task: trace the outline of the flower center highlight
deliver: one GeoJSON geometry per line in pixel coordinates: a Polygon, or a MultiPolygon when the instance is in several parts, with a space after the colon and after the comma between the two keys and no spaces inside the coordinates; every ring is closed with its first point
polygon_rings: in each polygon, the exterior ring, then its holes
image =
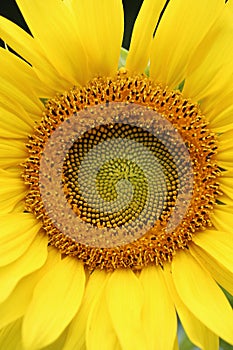
{"type": "Polygon", "coordinates": [[[217,198],[220,194],[217,178],[221,174],[216,162],[217,142],[198,106],[183,98],[181,92],[165,89],[143,75],[130,77],[126,72],[120,72],[113,78],[95,78],[86,87],[73,89],[66,93],[48,101],[41,122],[30,137],[27,146],[30,155],[25,163],[23,176],[29,190],[26,200],[26,209],[40,219],[49,238],[49,244],[55,246],[64,255],[74,256],[82,260],[88,269],[103,268],[109,270],[126,267],[138,270],[151,263],[163,265],[164,261],[171,261],[177,250],[187,248],[193,234],[211,225],[210,215],[217,198]]]}

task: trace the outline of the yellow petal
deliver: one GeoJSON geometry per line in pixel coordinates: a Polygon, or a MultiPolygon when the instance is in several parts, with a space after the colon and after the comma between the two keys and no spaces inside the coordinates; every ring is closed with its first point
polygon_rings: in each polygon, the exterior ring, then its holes
{"type": "Polygon", "coordinates": [[[172,264],[172,275],[176,290],[179,296],[182,301],[194,316],[198,319],[208,328],[214,333],[218,335],[229,343],[233,344],[233,314],[232,309],[223,292],[212,278],[208,271],[203,268],[192,256],[189,252],[185,252],[183,251],[176,255],[172,264]]]}
{"type": "MultiPolygon", "coordinates": [[[[25,100],[29,99],[33,104],[33,108],[38,112],[40,112],[43,106],[37,95],[35,93],[33,88],[37,85],[41,85],[41,83],[33,70],[27,63],[9,51],[1,48],[0,53],[1,78],[5,81],[9,82],[13,86],[18,88],[19,90],[25,94],[25,100]]],[[[1,88],[4,93],[4,85],[1,88]]]]}
{"type": "MultiPolygon", "coordinates": [[[[203,248],[203,244],[201,242],[199,245],[195,238],[195,244],[190,245],[190,250],[193,255],[202,265],[206,267],[216,281],[231,294],[233,295],[233,271],[228,269],[230,268],[221,262],[222,254],[218,254],[218,251],[214,253],[203,248]]],[[[222,234],[227,236],[231,235],[224,232],[219,232],[220,236],[222,234]]],[[[225,257],[225,260],[232,259],[232,255],[228,257],[225,257]]],[[[229,242],[229,237],[228,240],[229,242]]]]}
{"type": "Polygon", "coordinates": [[[87,52],[88,66],[92,76],[101,75],[109,75],[113,73],[117,70],[123,36],[123,30],[124,26],[123,21],[123,12],[122,1],[118,0],[91,0],[87,1],[73,1],[73,10],[76,16],[77,30],[81,39],[86,52],[87,52]]]}
{"type": "Polygon", "coordinates": [[[165,268],[164,274],[166,278],[167,285],[172,296],[174,301],[179,318],[185,331],[189,338],[195,345],[201,349],[206,350],[219,350],[219,344],[218,337],[212,332],[201,322],[195,317],[185,305],[177,293],[174,283],[172,279],[172,276],[168,268],[165,268]]]}
{"type": "Polygon", "coordinates": [[[71,323],[69,327],[68,333],[65,344],[63,350],[71,350],[82,349],[85,345],[85,335],[87,324],[88,315],[90,314],[90,310],[92,306],[94,301],[100,294],[105,286],[109,276],[105,271],[95,270],[90,276],[88,280],[84,295],[82,303],[78,312],[75,316],[71,323]]]}
{"type": "Polygon", "coordinates": [[[21,138],[25,139],[25,137],[32,132],[33,121],[31,121],[31,125],[29,125],[21,118],[14,113],[8,111],[0,107],[0,134],[8,138],[21,138]]]}
{"type": "Polygon", "coordinates": [[[215,227],[216,228],[221,231],[228,232],[232,232],[233,209],[233,207],[232,206],[224,205],[219,205],[217,206],[216,206],[211,214],[211,218],[210,216],[211,221],[215,227]]]}
{"type": "Polygon", "coordinates": [[[219,148],[220,152],[224,151],[228,151],[232,150],[232,141],[233,129],[230,130],[220,135],[219,136],[219,148]]]}
{"type": "MultiPolygon", "coordinates": [[[[36,77],[31,67],[19,58],[8,51],[3,49],[0,49],[1,54],[0,63],[2,71],[0,81],[0,90],[2,95],[10,98],[19,103],[31,115],[40,115],[43,108],[43,104],[35,93],[33,89],[33,85],[35,86],[40,84],[39,80],[36,77]]],[[[27,123],[31,119],[27,117],[27,123]]],[[[16,112],[17,114],[17,109],[14,109],[16,112]]]]}
{"type": "Polygon", "coordinates": [[[17,205],[20,201],[22,201],[26,194],[27,190],[27,189],[23,181],[20,177],[20,174],[9,172],[11,171],[0,170],[0,210],[1,214],[5,214],[11,212],[17,205]]]}
{"type": "Polygon", "coordinates": [[[222,15],[218,17],[216,21],[206,36],[192,56],[188,69],[191,72],[186,79],[183,91],[184,95],[189,97],[197,101],[202,100],[205,98],[214,94],[216,102],[218,98],[218,91],[222,89],[233,72],[232,62],[233,56],[233,47],[228,43],[231,43],[233,39],[232,15],[230,17],[228,11],[223,11],[222,15]],[[227,65],[228,61],[231,63],[227,65]]]}
{"type": "MultiPolygon", "coordinates": [[[[231,45],[229,45],[228,50],[229,50],[225,56],[226,62],[230,59],[228,64],[227,62],[222,68],[223,69],[219,69],[219,73],[214,78],[211,84],[214,90],[210,89],[210,93],[204,98],[202,99],[201,103],[202,111],[207,117],[210,121],[210,127],[218,132],[224,132],[229,130],[230,125],[232,129],[231,115],[233,94],[232,75],[232,70],[231,45]]],[[[229,22],[231,27],[230,30],[232,34],[232,4],[228,1],[225,5],[224,14],[225,18],[228,15],[229,19],[226,18],[225,23],[223,23],[223,29],[227,27],[229,22]]],[[[218,52],[221,53],[221,48],[218,52]]],[[[219,28],[220,32],[222,30],[219,28]]],[[[224,42],[221,43],[224,45],[224,42]]]]}
{"type": "Polygon", "coordinates": [[[47,238],[43,235],[37,235],[32,243],[24,254],[20,258],[8,265],[0,268],[0,278],[1,282],[0,297],[0,303],[2,303],[9,295],[13,290],[18,282],[25,276],[33,272],[41,267],[45,262],[47,258],[47,238]]]}
{"type": "MultiPolygon", "coordinates": [[[[233,123],[231,119],[232,114],[233,110],[233,107],[228,108],[230,109],[225,110],[220,114],[215,114],[213,119],[207,113],[206,115],[209,121],[209,125],[212,130],[217,133],[221,133],[229,131],[233,129],[233,123]]],[[[204,109],[203,107],[203,112],[205,113],[204,109]]]]}
{"type": "MultiPolygon", "coordinates": [[[[0,122],[4,122],[4,111],[6,111],[9,113],[14,114],[16,119],[20,118],[24,123],[30,127],[30,133],[32,132],[32,128],[34,125],[35,120],[38,121],[41,119],[41,113],[38,113],[38,109],[37,111],[35,110],[33,114],[31,110],[29,113],[22,107],[24,106],[20,104],[14,99],[12,97],[2,93],[0,96],[0,100],[1,116],[2,121],[0,122]]],[[[6,119],[5,118],[5,123],[7,123],[6,119]]],[[[16,136],[12,137],[15,138],[16,136]]]]}
{"type": "Polygon", "coordinates": [[[55,0],[42,1],[38,0],[29,3],[22,0],[17,0],[17,3],[33,35],[38,41],[43,50],[46,54],[47,58],[61,75],[71,82],[73,84],[77,83],[84,84],[88,79],[88,73],[86,63],[86,55],[74,26],[73,18],[67,5],[61,1],[55,0]],[[39,19],[43,17],[43,21],[39,19]]]}
{"type": "Polygon", "coordinates": [[[226,193],[224,189],[224,187],[223,189],[221,185],[221,191],[223,191],[223,193],[219,199],[221,202],[227,205],[231,205],[232,207],[233,203],[232,197],[232,193],[230,190],[230,194],[228,190],[227,193],[228,193],[226,196],[226,193]]]}
{"type": "Polygon", "coordinates": [[[155,28],[164,5],[165,1],[163,0],[153,1],[155,0],[144,0],[137,18],[135,22],[132,35],[129,52],[126,62],[126,68],[133,72],[139,73],[143,73],[148,63],[149,59],[149,54],[155,28]]]}
{"type": "Polygon", "coordinates": [[[151,65],[150,73],[151,77],[173,88],[175,87],[187,77],[187,67],[194,52],[218,16],[220,12],[224,7],[224,2],[215,0],[210,3],[208,0],[184,1],[182,0],[170,1],[162,18],[154,38],[151,49],[150,61],[151,65]]]}
{"type": "Polygon", "coordinates": [[[58,91],[62,92],[70,86],[70,83],[56,71],[51,62],[48,61],[45,56],[47,56],[39,44],[37,38],[34,38],[12,22],[0,16],[0,37],[23,58],[32,65],[31,69],[34,71],[39,80],[35,87],[33,83],[33,85],[35,90],[43,97],[49,96],[53,97],[56,93],[58,91]]]}
{"type": "Polygon", "coordinates": [[[6,265],[14,261],[25,253],[37,234],[42,224],[36,220],[33,215],[29,214],[19,213],[13,214],[8,214],[0,216],[1,235],[0,238],[0,266],[6,265]]]}
{"type": "Polygon", "coordinates": [[[228,171],[227,172],[223,172],[221,177],[219,178],[220,188],[222,192],[223,190],[224,195],[222,195],[219,199],[224,203],[228,204],[233,205],[233,188],[232,190],[233,173],[228,171]]]}
{"type": "Polygon", "coordinates": [[[233,135],[233,129],[228,130],[230,131],[225,132],[219,136],[219,150],[217,156],[217,160],[219,165],[227,170],[232,170],[233,164],[232,165],[233,149],[232,139],[233,135]]]}
{"type": "Polygon", "coordinates": [[[215,230],[209,230],[204,232],[196,234],[193,238],[194,243],[199,246],[215,259],[222,265],[231,272],[233,271],[233,247],[232,232],[222,232],[215,230]]]}
{"type": "Polygon", "coordinates": [[[178,338],[176,335],[176,339],[174,345],[173,350],[179,350],[179,347],[178,338]]]}
{"type": "Polygon", "coordinates": [[[103,288],[100,293],[98,293],[95,299],[89,314],[88,318],[86,334],[86,344],[88,350],[104,350],[115,349],[119,346],[119,342],[110,317],[106,300],[105,288],[103,288]]]}
{"type": "Polygon", "coordinates": [[[1,16],[0,17],[0,36],[4,42],[12,48],[22,57],[36,67],[44,65],[49,66],[49,65],[45,58],[43,58],[43,51],[38,43],[38,41],[31,36],[18,26],[9,20],[1,16]]]}
{"type": "Polygon", "coordinates": [[[174,345],[177,328],[176,314],[173,302],[168,291],[161,268],[156,266],[151,266],[142,270],[139,279],[141,282],[144,290],[145,300],[144,306],[142,312],[142,322],[147,339],[148,349],[151,350],[157,349],[158,350],[172,350],[174,345]]]}
{"type": "Polygon", "coordinates": [[[138,279],[131,270],[115,270],[112,274],[107,284],[106,297],[109,310],[113,325],[120,342],[122,349],[125,350],[132,349],[137,350],[145,349],[146,340],[144,332],[142,328],[142,319],[141,314],[144,300],[142,287],[138,279]]]}
{"type": "Polygon", "coordinates": [[[217,261],[201,248],[195,245],[191,245],[193,246],[190,246],[190,251],[192,254],[199,262],[203,267],[208,266],[208,270],[211,274],[212,276],[217,282],[219,284],[232,295],[233,295],[233,273],[226,269],[220,264],[217,261]]]}
{"type": "MultiPolygon", "coordinates": [[[[224,76],[228,75],[228,79],[223,87],[222,87],[220,83],[220,89],[216,91],[216,94],[212,94],[201,101],[201,107],[203,112],[206,116],[210,122],[210,127],[215,131],[220,132],[225,132],[229,130],[229,128],[233,130],[233,123],[231,119],[232,111],[233,90],[232,79],[232,74],[228,73],[232,70],[232,62],[230,62],[224,66],[224,68],[218,73],[224,76]]],[[[218,79],[221,77],[216,77],[216,86],[218,86],[218,79]]]]}
{"type": "MultiPolygon", "coordinates": [[[[33,100],[32,96],[29,95],[16,85],[12,83],[8,80],[1,77],[0,80],[0,91],[3,96],[10,96],[18,103],[22,106],[23,106],[25,110],[29,113],[33,115],[41,115],[42,110],[43,108],[43,104],[39,102],[39,98],[38,101],[40,105],[40,106],[36,105],[33,100]]],[[[24,85],[26,85],[26,81],[25,80],[24,85]]]]}
{"type": "Polygon", "coordinates": [[[1,328],[14,321],[20,317],[24,315],[32,298],[35,286],[45,273],[51,269],[53,265],[57,260],[59,256],[56,249],[52,249],[51,247],[48,247],[49,254],[46,262],[43,267],[29,275],[23,278],[17,285],[14,290],[8,298],[7,300],[0,304],[0,328],[1,328]]]}
{"type": "Polygon", "coordinates": [[[5,139],[1,139],[0,142],[0,146],[1,150],[0,155],[0,167],[4,169],[6,169],[9,167],[18,165],[22,163],[28,156],[26,149],[25,144],[22,140],[18,141],[18,140],[5,139]]]}
{"type": "Polygon", "coordinates": [[[4,328],[0,330],[0,349],[13,350],[23,350],[21,339],[21,329],[22,319],[20,319],[10,324],[4,328]]]}
{"type": "MultiPolygon", "coordinates": [[[[67,335],[67,329],[64,330],[64,331],[56,341],[49,345],[43,348],[43,350],[61,350],[59,349],[63,350],[63,348],[67,335]]],[[[81,347],[80,350],[82,350],[81,347]]],[[[84,348],[83,350],[85,350],[84,348]]]]}
{"type": "Polygon", "coordinates": [[[4,302],[0,304],[0,326],[1,328],[23,316],[31,300],[35,284],[38,282],[38,273],[36,272],[22,279],[8,298],[4,302]]]}
{"type": "Polygon", "coordinates": [[[36,86],[34,80],[33,83],[34,89],[43,97],[49,96],[53,97],[57,91],[63,92],[65,89],[69,88],[70,84],[65,77],[61,77],[61,76],[53,66],[52,62],[50,62],[45,58],[46,54],[41,47],[38,42],[37,38],[34,38],[12,22],[0,16],[0,37],[23,58],[33,66],[30,69],[34,71],[39,80],[38,80],[36,86]]]}
{"type": "Polygon", "coordinates": [[[54,262],[53,266],[39,281],[35,288],[32,300],[28,308],[24,318],[22,330],[23,334],[23,343],[26,349],[36,349],[48,345],[57,339],[72,319],[78,310],[83,296],[85,281],[85,276],[83,264],[72,258],[67,257],[54,262]]]}

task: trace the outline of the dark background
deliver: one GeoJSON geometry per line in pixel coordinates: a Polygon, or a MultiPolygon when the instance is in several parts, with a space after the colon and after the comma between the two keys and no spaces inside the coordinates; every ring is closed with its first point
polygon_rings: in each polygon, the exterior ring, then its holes
{"type": "MultiPolygon", "coordinates": [[[[134,22],[143,0],[123,0],[124,11],[125,17],[125,30],[123,43],[123,47],[128,48],[133,25],[134,22]]],[[[0,15],[1,15],[11,20],[29,32],[28,28],[15,2],[15,0],[0,0],[0,15]]]]}

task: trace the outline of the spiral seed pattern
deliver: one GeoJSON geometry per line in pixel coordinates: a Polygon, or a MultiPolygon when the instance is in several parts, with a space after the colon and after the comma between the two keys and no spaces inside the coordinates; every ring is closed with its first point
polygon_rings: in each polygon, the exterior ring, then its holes
{"type": "Polygon", "coordinates": [[[166,260],[171,261],[177,249],[186,248],[196,231],[211,225],[210,214],[216,200],[220,193],[217,180],[221,173],[217,166],[215,159],[217,148],[216,137],[209,129],[197,106],[184,99],[179,92],[167,91],[144,76],[130,77],[122,71],[113,79],[96,78],[83,90],[75,89],[48,102],[41,124],[35,130],[28,143],[29,157],[24,166],[24,178],[29,187],[25,208],[42,220],[43,226],[49,237],[49,244],[57,247],[62,254],[74,256],[82,260],[89,269],[102,268],[109,270],[125,267],[139,269],[151,263],[162,265],[166,260]]]}

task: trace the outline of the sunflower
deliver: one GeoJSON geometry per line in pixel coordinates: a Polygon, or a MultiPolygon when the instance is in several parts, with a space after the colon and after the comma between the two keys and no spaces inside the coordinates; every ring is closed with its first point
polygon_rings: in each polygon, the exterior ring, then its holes
{"type": "Polygon", "coordinates": [[[123,33],[123,8],[120,0],[83,1],[79,0],[16,0],[30,30],[31,36],[4,17],[0,19],[0,36],[7,46],[1,50],[0,140],[1,230],[0,348],[22,350],[77,350],[81,349],[168,350],[178,349],[177,318],[192,342],[203,350],[218,350],[219,337],[233,345],[233,318],[232,309],[223,291],[233,294],[232,184],[233,176],[232,149],[233,48],[232,1],[211,0],[144,0],[134,26],[129,52],[121,48],[123,33]]]}

